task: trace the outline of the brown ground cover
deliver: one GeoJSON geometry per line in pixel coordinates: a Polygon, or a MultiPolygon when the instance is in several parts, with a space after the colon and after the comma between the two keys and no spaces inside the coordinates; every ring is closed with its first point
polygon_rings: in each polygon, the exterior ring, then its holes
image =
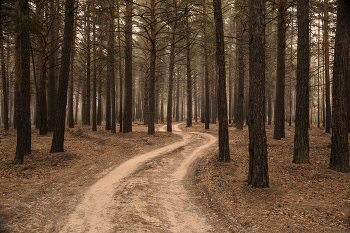
{"type": "MultiPolygon", "coordinates": [[[[319,129],[314,127],[310,129],[310,164],[298,165],[292,163],[294,135],[294,127],[286,126],[286,138],[279,140],[273,140],[273,126],[267,126],[270,188],[262,189],[255,189],[247,185],[248,167],[248,161],[249,155],[248,151],[249,139],[248,126],[242,130],[238,130],[233,127],[229,128],[231,163],[219,163],[216,159],[217,152],[213,153],[198,169],[197,186],[205,192],[208,200],[209,206],[225,217],[253,232],[350,232],[350,174],[339,173],[328,169],[330,151],[331,135],[324,133],[324,129],[319,129]]],[[[187,130],[203,130],[202,124],[197,124],[192,128],[187,130]]],[[[206,132],[217,133],[217,126],[211,125],[211,129],[206,132]]]]}
{"type": "MultiPolygon", "coordinates": [[[[294,128],[286,125],[286,138],[279,141],[273,139],[273,127],[267,126],[270,183],[270,188],[256,189],[250,187],[246,184],[248,168],[248,130],[246,126],[243,131],[237,130],[233,127],[229,127],[230,139],[231,164],[220,163],[216,161],[217,150],[199,164],[195,173],[195,183],[199,194],[203,195],[203,202],[215,214],[227,219],[228,227],[234,231],[263,232],[350,232],[350,174],[339,173],[328,169],[330,150],[330,135],[324,133],[324,129],[310,128],[310,165],[296,165],[292,163],[294,128]]],[[[33,129],[32,145],[33,153],[25,158],[25,164],[16,166],[11,163],[15,152],[16,134],[14,130],[7,132],[0,129],[0,232],[58,232],[55,228],[55,220],[58,216],[70,213],[80,198],[71,198],[75,193],[83,193],[88,187],[114,167],[139,153],[149,151],[178,140],[178,136],[167,133],[158,133],[154,136],[147,136],[147,126],[134,124],[132,133],[126,134],[118,133],[114,136],[100,127],[97,132],[91,132],[90,127],[78,127],[66,131],[65,153],[49,154],[52,134],[41,136],[33,129]]],[[[181,127],[185,131],[200,131],[217,135],[217,125],[210,125],[211,130],[204,130],[204,124],[196,123],[191,128],[181,127]]]]}

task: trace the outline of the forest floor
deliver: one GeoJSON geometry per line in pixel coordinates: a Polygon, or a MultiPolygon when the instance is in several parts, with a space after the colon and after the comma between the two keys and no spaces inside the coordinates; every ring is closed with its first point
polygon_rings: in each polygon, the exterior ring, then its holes
{"type": "MultiPolygon", "coordinates": [[[[286,125],[286,138],[278,141],[273,139],[273,126],[267,126],[270,188],[260,189],[251,188],[247,185],[249,136],[247,127],[242,131],[229,127],[231,163],[220,163],[216,161],[217,151],[216,145],[207,151],[208,155],[196,162],[190,176],[191,184],[186,186],[190,194],[197,197],[195,204],[205,208],[212,217],[210,224],[220,220],[219,226],[233,232],[350,232],[350,175],[337,172],[327,169],[330,153],[330,134],[325,134],[323,129],[310,128],[310,164],[298,165],[292,163],[294,128],[286,125]]],[[[58,232],[62,227],[57,224],[57,220],[72,213],[90,187],[119,165],[142,153],[149,152],[181,140],[181,135],[158,131],[155,136],[147,136],[147,127],[134,123],[133,132],[128,134],[112,134],[99,127],[97,132],[92,132],[90,127],[79,126],[74,129],[66,129],[65,153],[49,154],[52,137],[52,133],[45,136],[39,135],[37,130],[32,130],[32,154],[26,157],[23,165],[12,165],[16,144],[16,132],[12,129],[7,132],[0,129],[0,232],[58,232]]],[[[180,127],[185,135],[194,132],[208,133],[217,136],[218,126],[211,124],[209,130],[204,130],[204,124],[195,123],[192,127],[186,128],[184,124],[180,127]]],[[[127,199],[130,194],[120,191],[127,199]]],[[[116,216],[116,225],[120,216],[116,216]]],[[[158,163],[165,163],[162,159],[158,163]]],[[[155,166],[149,163],[148,167],[155,166]]]]}

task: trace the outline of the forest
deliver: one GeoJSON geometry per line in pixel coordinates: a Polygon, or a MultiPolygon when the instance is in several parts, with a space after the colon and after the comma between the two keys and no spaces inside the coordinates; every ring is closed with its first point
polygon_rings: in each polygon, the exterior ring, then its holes
{"type": "MultiPolygon", "coordinates": [[[[288,155],[293,166],[313,166],[315,160],[311,157],[318,148],[328,148],[323,165],[337,174],[349,173],[349,155],[348,126],[350,122],[350,80],[349,75],[350,57],[350,3],[345,0],[169,0],[162,1],[155,0],[8,0],[0,2],[0,56],[1,70],[0,107],[1,140],[15,132],[11,160],[7,166],[25,166],[31,154],[36,153],[38,138],[45,137],[48,154],[73,153],[65,144],[71,141],[71,135],[89,135],[93,132],[110,140],[131,140],[134,136],[159,143],[165,143],[156,135],[166,134],[156,132],[165,124],[168,138],[173,141],[178,135],[172,130],[182,122],[182,131],[186,133],[190,130],[212,134],[218,138],[214,160],[209,160],[208,165],[237,163],[233,141],[243,143],[247,157],[246,171],[242,171],[249,186],[255,188],[270,188],[276,185],[275,178],[270,179],[269,168],[274,155],[270,155],[271,143],[289,147],[288,155]],[[314,147],[315,135],[322,135],[322,146],[314,147]],[[147,135],[137,132],[141,127],[147,135]]],[[[350,211],[345,211],[347,220],[350,225],[350,211]]]]}

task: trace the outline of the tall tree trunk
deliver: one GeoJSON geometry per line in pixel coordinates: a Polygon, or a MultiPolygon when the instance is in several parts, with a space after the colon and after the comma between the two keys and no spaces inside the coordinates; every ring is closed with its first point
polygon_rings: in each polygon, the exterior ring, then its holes
{"type": "Polygon", "coordinates": [[[176,112],[175,121],[177,122],[179,121],[180,113],[180,77],[179,66],[177,69],[177,82],[176,86],[177,84],[176,97],[176,112]]]}
{"type": "Polygon", "coordinates": [[[57,104],[57,111],[56,122],[51,148],[51,153],[58,152],[64,152],[64,143],[65,121],[66,111],[67,97],[67,93],[69,77],[69,73],[71,48],[73,38],[74,12],[74,0],[67,0],[65,3],[65,7],[64,32],[62,52],[60,73],[59,76],[58,99],[57,104]]]}
{"type": "Polygon", "coordinates": [[[125,92],[123,126],[123,133],[132,132],[132,111],[133,107],[132,90],[132,82],[133,84],[132,75],[132,18],[133,4],[133,0],[126,0],[125,27],[125,41],[126,45],[125,46],[125,92]]]}
{"type": "Polygon", "coordinates": [[[291,126],[292,120],[292,79],[294,67],[293,64],[293,47],[294,31],[293,14],[293,9],[292,7],[291,16],[291,42],[290,49],[290,66],[289,83],[289,120],[289,126],[291,126]]]}
{"type": "Polygon", "coordinates": [[[294,142],[294,148],[293,163],[309,163],[309,135],[308,131],[309,123],[309,64],[310,60],[309,41],[309,0],[298,0],[297,3],[298,35],[297,60],[297,76],[296,99],[295,131],[294,142]]]}
{"type": "Polygon", "coordinates": [[[93,84],[92,103],[92,131],[97,131],[97,71],[96,58],[97,60],[96,53],[96,19],[95,0],[92,0],[92,8],[93,32],[92,31],[93,35],[93,84]]]}
{"type": "MultiPolygon", "coordinates": [[[[4,126],[4,130],[9,130],[9,104],[8,87],[7,74],[5,64],[5,57],[4,44],[3,25],[3,17],[0,17],[0,39],[1,59],[1,73],[2,77],[3,95],[3,99],[4,117],[3,122],[4,126]]],[[[3,6],[4,2],[0,2],[0,13],[4,12],[3,11],[3,6]]]]}
{"type": "Polygon", "coordinates": [[[114,24],[114,8],[114,0],[109,0],[109,20],[108,41],[108,55],[107,72],[108,78],[110,82],[111,94],[110,98],[111,100],[111,133],[116,133],[116,113],[115,108],[116,110],[115,82],[114,61],[114,29],[115,31],[114,24]]]}
{"type": "Polygon", "coordinates": [[[172,27],[172,31],[170,43],[170,51],[169,72],[169,83],[168,94],[167,115],[167,132],[172,132],[172,107],[173,97],[172,99],[173,93],[173,83],[175,56],[175,42],[176,30],[177,10],[177,0],[173,0],[173,16],[172,21],[173,19],[172,27]]]}
{"type": "Polygon", "coordinates": [[[237,104],[237,113],[236,128],[239,129],[243,129],[244,120],[243,117],[243,111],[244,89],[244,53],[243,49],[244,44],[243,40],[244,26],[244,10],[245,0],[241,1],[240,11],[241,17],[240,16],[239,28],[237,37],[238,41],[237,47],[238,59],[238,83],[237,104]]]}
{"type": "Polygon", "coordinates": [[[219,71],[218,84],[218,100],[219,136],[219,151],[218,162],[230,162],[229,143],[228,129],[227,108],[226,85],[225,55],[224,42],[224,37],[223,24],[221,4],[221,0],[213,0],[214,11],[214,15],[216,30],[216,58],[219,71]]]}
{"type": "Polygon", "coordinates": [[[277,64],[276,87],[275,109],[274,114],[274,139],[280,140],[285,137],[285,105],[284,101],[285,93],[285,67],[286,45],[286,0],[278,0],[278,9],[277,40],[277,64]]]}
{"type": "Polygon", "coordinates": [[[203,28],[204,36],[203,34],[204,46],[203,44],[204,52],[204,57],[205,77],[205,129],[209,129],[210,117],[210,108],[209,89],[209,63],[208,59],[207,42],[207,19],[206,6],[206,2],[207,1],[203,0],[203,28]]]}
{"type": "Polygon", "coordinates": [[[106,122],[105,129],[107,130],[111,130],[112,126],[111,125],[111,80],[112,76],[111,72],[113,72],[111,69],[111,65],[112,65],[110,61],[111,57],[111,46],[113,45],[113,41],[109,41],[115,39],[111,35],[112,32],[114,32],[114,20],[111,8],[111,1],[113,1],[114,0],[109,0],[108,24],[108,40],[107,44],[108,50],[107,72],[106,83],[105,82],[106,94],[105,92],[106,100],[106,122]]]}
{"type": "Polygon", "coordinates": [[[73,34],[71,54],[70,74],[70,80],[68,98],[68,122],[69,128],[74,128],[75,123],[74,118],[73,96],[74,94],[74,65],[75,49],[75,45],[76,27],[77,27],[76,23],[74,23],[73,34]]]}
{"type": "Polygon", "coordinates": [[[347,127],[348,129],[347,102],[347,84],[349,76],[349,67],[350,61],[349,54],[350,26],[349,28],[350,16],[350,2],[346,0],[338,0],[337,22],[336,27],[335,46],[333,78],[332,119],[332,140],[330,162],[329,167],[333,170],[341,172],[350,172],[349,161],[349,149],[348,134],[347,127]]]}
{"type": "MultiPolygon", "coordinates": [[[[97,99],[98,103],[97,114],[97,125],[100,126],[101,126],[102,120],[102,107],[103,103],[102,98],[102,93],[103,81],[101,75],[99,75],[98,84],[98,94],[97,99]]],[[[102,66],[100,60],[97,65],[98,67],[99,74],[101,74],[102,70],[102,66]]]]}
{"type": "Polygon", "coordinates": [[[122,62],[122,58],[121,39],[121,35],[120,30],[121,32],[120,21],[120,15],[119,10],[120,12],[120,7],[119,0],[117,0],[117,21],[118,29],[117,33],[118,39],[118,49],[119,59],[118,63],[119,67],[119,105],[119,132],[123,132],[123,79],[122,62]]]}
{"type": "Polygon", "coordinates": [[[17,138],[16,155],[13,162],[15,164],[23,164],[24,160],[24,156],[31,153],[31,133],[30,110],[30,39],[29,28],[21,24],[23,17],[29,17],[29,6],[27,0],[17,0],[15,3],[16,14],[17,18],[20,28],[16,33],[15,38],[16,42],[16,70],[18,69],[16,77],[17,97],[17,111],[18,115],[17,122],[17,138]]]}
{"type": "Polygon", "coordinates": [[[58,12],[58,6],[56,5],[57,1],[50,1],[49,5],[50,13],[52,17],[51,29],[50,34],[50,48],[49,67],[48,90],[48,99],[47,97],[48,105],[48,131],[53,132],[55,127],[56,107],[56,99],[57,94],[56,87],[56,77],[57,61],[58,45],[58,31],[59,31],[57,19],[58,12]]]}
{"type": "MultiPolygon", "coordinates": [[[[87,17],[87,27],[86,32],[87,34],[86,39],[87,41],[86,46],[87,44],[86,51],[87,49],[86,54],[86,102],[85,117],[86,121],[85,123],[86,125],[90,125],[91,124],[91,120],[90,116],[91,112],[91,66],[91,41],[90,37],[91,31],[91,26],[90,17],[87,17]]],[[[87,10],[90,11],[90,6],[88,6],[87,10]]],[[[91,2],[90,0],[86,3],[90,4],[91,2]]]]}
{"type": "Polygon", "coordinates": [[[323,21],[324,29],[324,33],[323,31],[324,39],[324,49],[325,69],[325,74],[326,94],[326,130],[325,128],[326,133],[330,133],[331,121],[331,114],[330,95],[330,86],[329,67],[329,51],[328,30],[328,0],[324,0],[324,23],[323,21]]]}
{"type": "MultiPolygon", "coordinates": [[[[38,118],[39,122],[37,122],[39,127],[39,134],[42,135],[46,135],[48,131],[47,111],[46,92],[46,68],[45,51],[44,36],[40,34],[39,33],[37,40],[38,47],[37,64],[37,73],[38,87],[37,89],[39,98],[38,99],[38,107],[39,111],[38,118]]],[[[43,22],[44,10],[42,2],[37,0],[36,3],[36,14],[40,23],[42,23],[43,22]]]]}
{"type": "Polygon", "coordinates": [[[249,1],[249,19],[250,23],[249,32],[249,72],[250,76],[249,107],[249,115],[248,119],[249,133],[249,165],[248,184],[258,188],[262,188],[269,187],[268,163],[267,152],[267,143],[264,118],[265,112],[265,65],[265,4],[265,0],[249,1]]]}
{"type": "Polygon", "coordinates": [[[149,39],[150,39],[151,46],[150,51],[150,67],[149,88],[149,107],[148,128],[148,134],[152,134],[151,135],[155,134],[155,129],[154,125],[155,119],[155,106],[157,102],[155,99],[156,99],[155,89],[156,79],[156,26],[155,5],[155,0],[151,0],[151,6],[150,11],[151,9],[150,28],[151,34],[149,39]]]}
{"type": "Polygon", "coordinates": [[[186,127],[191,127],[192,125],[192,81],[191,62],[191,56],[190,52],[191,48],[190,39],[191,31],[189,23],[189,7],[188,0],[186,0],[186,10],[185,8],[186,16],[186,43],[187,51],[186,58],[187,64],[186,62],[187,74],[187,116],[186,127]]]}

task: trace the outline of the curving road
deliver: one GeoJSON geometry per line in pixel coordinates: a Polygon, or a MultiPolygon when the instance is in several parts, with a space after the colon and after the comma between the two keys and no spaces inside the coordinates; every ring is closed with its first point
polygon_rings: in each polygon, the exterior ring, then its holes
{"type": "MultiPolygon", "coordinates": [[[[218,232],[208,222],[200,207],[195,204],[197,197],[192,197],[185,187],[186,181],[186,175],[192,163],[197,159],[205,155],[209,147],[216,143],[217,139],[209,134],[199,133],[183,133],[175,124],[173,132],[182,136],[182,140],[154,151],[136,156],[117,167],[97,182],[85,193],[82,201],[70,216],[60,232],[177,232],[218,232]]],[[[165,130],[165,125],[161,130],[165,130]]]]}

